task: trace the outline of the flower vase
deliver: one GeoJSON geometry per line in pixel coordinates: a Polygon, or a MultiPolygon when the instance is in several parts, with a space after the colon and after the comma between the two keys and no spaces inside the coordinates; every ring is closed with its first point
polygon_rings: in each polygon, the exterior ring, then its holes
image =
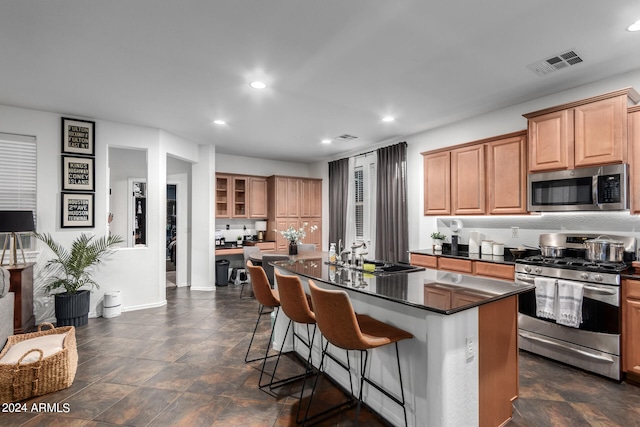
{"type": "Polygon", "coordinates": [[[442,250],[443,240],[441,239],[433,239],[433,245],[432,249],[437,252],[443,251],[442,250]]]}
{"type": "Polygon", "coordinates": [[[288,251],[289,255],[297,255],[298,251],[298,248],[297,243],[293,242],[290,242],[289,244],[288,251]]]}

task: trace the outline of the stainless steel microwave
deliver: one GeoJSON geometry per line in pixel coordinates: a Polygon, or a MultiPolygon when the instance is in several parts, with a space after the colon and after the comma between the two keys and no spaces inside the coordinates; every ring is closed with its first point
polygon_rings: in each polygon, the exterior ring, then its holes
{"type": "Polygon", "coordinates": [[[628,176],[628,166],[623,164],[530,174],[528,174],[528,211],[590,211],[623,210],[629,209],[628,176]]]}

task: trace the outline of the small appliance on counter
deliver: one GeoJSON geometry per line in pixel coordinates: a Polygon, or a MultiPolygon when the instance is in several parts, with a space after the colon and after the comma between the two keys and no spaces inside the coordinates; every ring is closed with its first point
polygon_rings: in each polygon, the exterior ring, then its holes
{"type": "Polygon", "coordinates": [[[218,247],[224,247],[225,245],[225,240],[224,235],[223,235],[221,230],[216,230],[215,233],[215,246],[218,247]]]}
{"type": "Polygon", "coordinates": [[[257,239],[260,241],[264,240],[264,233],[267,229],[267,221],[261,220],[255,222],[255,229],[257,233],[257,239]]]}
{"type": "Polygon", "coordinates": [[[480,233],[476,231],[472,231],[470,232],[469,243],[469,253],[472,254],[479,254],[480,250],[480,233]]]}

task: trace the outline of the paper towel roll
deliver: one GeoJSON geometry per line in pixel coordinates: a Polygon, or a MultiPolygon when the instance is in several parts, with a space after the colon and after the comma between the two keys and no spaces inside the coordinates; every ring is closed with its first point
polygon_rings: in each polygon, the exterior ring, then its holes
{"type": "Polygon", "coordinates": [[[478,254],[479,252],[480,233],[476,231],[472,231],[471,233],[470,231],[469,244],[469,253],[472,254],[478,254]]]}

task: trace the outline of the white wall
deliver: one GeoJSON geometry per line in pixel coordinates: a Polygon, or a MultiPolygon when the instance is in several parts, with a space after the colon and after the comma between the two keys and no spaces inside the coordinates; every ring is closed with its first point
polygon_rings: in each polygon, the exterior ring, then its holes
{"type": "MultiPolygon", "coordinates": [[[[431,248],[430,234],[438,229],[448,235],[452,234],[448,227],[449,217],[423,216],[423,166],[421,152],[441,148],[525,129],[527,125],[526,119],[521,115],[531,112],[561,104],[594,96],[631,86],[640,90],[640,70],[631,73],[534,100],[476,117],[443,127],[407,137],[408,151],[409,195],[409,210],[410,249],[431,248]]],[[[476,230],[495,240],[501,240],[508,246],[527,244],[537,246],[539,232],[576,231],[594,232],[609,231],[634,235],[638,239],[637,228],[629,225],[637,220],[637,216],[626,214],[626,225],[616,225],[620,219],[620,215],[598,213],[581,215],[540,215],[518,216],[503,220],[487,217],[476,217],[470,222],[476,230]],[[520,226],[520,239],[511,239],[510,225],[520,226]],[[542,217],[547,219],[541,222],[542,217]]],[[[461,243],[467,243],[469,228],[465,226],[461,235],[461,243]]],[[[460,217],[464,223],[464,217],[460,217]]]]}
{"type": "MultiPolygon", "coordinates": [[[[101,288],[93,291],[91,298],[91,317],[101,314],[101,303],[104,293],[111,290],[121,290],[123,310],[151,307],[165,304],[165,238],[167,154],[196,165],[200,160],[199,145],[159,130],[87,118],[96,122],[95,160],[95,227],[83,229],[60,228],[60,156],[61,114],[51,113],[0,105],[0,128],[2,132],[36,136],[38,146],[37,159],[38,174],[37,191],[37,231],[51,233],[58,242],[67,246],[82,232],[103,236],[108,233],[107,220],[109,186],[108,177],[108,147],[134,148],[146,152],[147,164],[149,228],[147,248],[119,248],[107,262],[94,270],[94,278],[101,288]]],[[[40,244],[39,251],[29,254],[29,259],[36,261],[34,283],[34,310],[37,323],[54,320],[53,300],[47,296],[43,286],[43,264],[53,255],[40,244]]],[[[207,226],[195,224],[191,231],[206,240],[210,232],[207,226]]],[[[199,184],[199,193],[210,194],[213,187],[206,181],[199,184]]],[[[200,265],[205,275],[210,274],[212,284],[214,277],[208,266],[200,265]]],[[[207,169],[214,171],[214,159],[206,157],[203,162],[211,162],[207,169]]]]}
{"type": "MultiPolygon", "coordinates": [[[[403,141],[408,143],[407,149],[409,233],[409,249],[431,249],[430,233],[438,230],[449,236],[453,233],[449,228],[450,217],[423,216],[423,165],[422,152],[442,148],[526,129],[528,121],[521,115],[545,108],[598,95],[631,86],[640,91],[640,69],[626,74],[523,103],[434,129],[412,135],[399,137],[360,151],[362,152],[403,141]]],[[[637,215],[596,213],[592,214],[583,213],[579,215],[546,214],[542,215],[511,216],[499,218],[486,216],[470,217],[459,217],[465,225],[460,235],[462,243],[468,243],[468,234],[470,230],[475,230],[492,239],[503,242],[508,246],[515,246],[525,244],[537,246],[539,233],[561,231],[609,232],[634,236],[640,238],[640,222],[637,215]],[[519,239],[511,239],[511,226],[519,227],[519,239]]],[[[323,206],[327,211],[323,212],[323,229],[328,232],[328,189],[323,188],[323,206]]],[[[327,161],[315,163],[314,168],[326,168],[327,161]]],[[[340,158],[360,153],[352,152],[336,157],[340,158]]]]}
{"type": "Polygon", "coordinates": [[[232,173],[262,176],[280,175],[304,177],[317,177],[310,175],[309,164],[278,161],[240,156],[229,155],[216,153],[216,172],[221,173],[232,173]]]}

